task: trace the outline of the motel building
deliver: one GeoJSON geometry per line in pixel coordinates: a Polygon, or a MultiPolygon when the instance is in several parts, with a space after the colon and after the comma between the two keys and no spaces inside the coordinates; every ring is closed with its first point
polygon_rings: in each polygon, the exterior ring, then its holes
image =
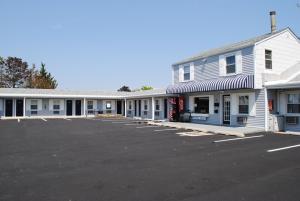
{"type": "Polygon", "coordinates": [[[165,89],[158,89],[146,91],[132,92],[67,91],[63,90],[21,89],[0,88],[0,115],[2,119],[10,118],[59,117],[85,117],[97,114],[118,114],[127,117],[153,120],[176,121],[183,121],[188,114],[191,123],[238,127],[253,127],[263,129],[267,131],[281,131],[300,132],[300,40],[290,28],[276,30],[275,12],[270,12],[271,24],[271,32],[266,34],[226,46],[207,51],[175,63],[172,66],[172,84],[165,89]]]}

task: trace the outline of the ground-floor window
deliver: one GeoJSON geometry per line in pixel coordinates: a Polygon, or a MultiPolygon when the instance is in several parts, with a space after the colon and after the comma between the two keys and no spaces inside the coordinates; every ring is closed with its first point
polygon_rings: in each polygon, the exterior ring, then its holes
{"type": "Polygon", "coordinates": [[[37,112],[38,108],[38,100],[31,100],[30,103],[30,108],[31,112],[30,110],[31,115],[35,115],[38,114],[38,110],[37,112]]]}
{"type": "Polygon", "coordinates": [[[128,109],[131,110],[132,110],[132,101],[129,101],[129,104],[128,109]]]}
{"type": "Polygon", "coordinates": [[[194,100],[194,111],[195,113],[204,114],[209,114],[209,97],[195,97],[194,100]]]}
{"type": "Polygon", "coordinates": [[[60,100],[53,100],[53,114],[60,114],[60,100]]]}
{"type": "Polygon", "coordinates": [[[106,104],[106,108],[107,110],[111,110],[112,106],[111,105],[111,101],[107,101],[106,104]]]}
{"type": "Polygon", "coordinates": [[[160,110],[160,100],[155,100],[155,110],[158,111],[160,110]]]}
{"type": "Polygon", "coordinates": [[[289,113],[300,113],[300,94],[288,94],[288,98],[287,111],[289,113]]]}
{"type": "Polygon", "coordinates": [[[249,96],[247,95],[242,95],[244,96],[239,96],[239,114],[249,114],[249,96]]]}
{"type": "Polygon", "coordinates": [[[144,110],[147,111],[148,109],[148,101],[146,100],[144,100],[144,110]]]}
{"type": "Polygon", "coordinates": [[[92,114],[93,112],[93,101],[89,100],[88,102],[87,100],[87,106],[88,114],[92,114]]]}

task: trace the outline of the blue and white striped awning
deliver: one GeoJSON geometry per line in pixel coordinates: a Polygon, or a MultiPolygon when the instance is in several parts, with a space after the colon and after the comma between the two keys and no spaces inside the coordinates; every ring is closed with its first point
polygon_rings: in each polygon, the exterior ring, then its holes
{"type": "Polygon", "coordinates": [[[230,90],[245,89],[250,89],[254,88],[254,76],[252,75],[239,74],[239,75],[224,77],[216,79],[207,80],[201,81],[193,81],[178,83],[180,84],[171,85],[167,88],[166,93],[169,94],[192,93],[195,92],[220,91],[230,90]]]}

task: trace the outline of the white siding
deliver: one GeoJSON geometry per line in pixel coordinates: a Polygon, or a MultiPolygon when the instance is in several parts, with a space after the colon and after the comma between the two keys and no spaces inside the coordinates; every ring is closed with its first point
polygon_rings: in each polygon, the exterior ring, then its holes
{"type": "Polygon", "coordinates": [[[299,62],[300,62],[300,45],[299,40],[297,40],[288,30],[276,36],[260,43],[255,46],[255,76],[256,74],[255,81],[255,88],[261,88],[263,83],[262,82],[263,74],[269,74],[278,75],[278,76],[292,66],[299,62]],[[265,69],[265,49],[272,50],[272,70],[265,69]]]}

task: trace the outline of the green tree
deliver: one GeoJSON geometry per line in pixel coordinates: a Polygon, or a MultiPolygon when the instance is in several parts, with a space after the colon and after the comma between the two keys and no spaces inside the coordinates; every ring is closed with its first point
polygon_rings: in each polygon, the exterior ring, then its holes
{"type": "Polygon", "coordinates": [[[154,88],[150,86],[142,86],[141,89],[143,91],[148,90],[152,90],[154,88]]]}
{"type": "Polygon", "coordinates": [[[30,73],[28,83],[28,87],[32,88],[49,89],[54,89],[58,86],[57,82],[53,76],[48,72],[47,71],[44,63],[41,63],[41,67],[39,71],[36,71],[34,67],[33,67],[31,72],[30,73]]]}
{"type": "Polygon", "coordinates": [[[128,87],[130,86],[124,86],[126,85],[123,86],[119,89],[117,90],[120,92],[131,92],[130,88],[128,87]]]}

